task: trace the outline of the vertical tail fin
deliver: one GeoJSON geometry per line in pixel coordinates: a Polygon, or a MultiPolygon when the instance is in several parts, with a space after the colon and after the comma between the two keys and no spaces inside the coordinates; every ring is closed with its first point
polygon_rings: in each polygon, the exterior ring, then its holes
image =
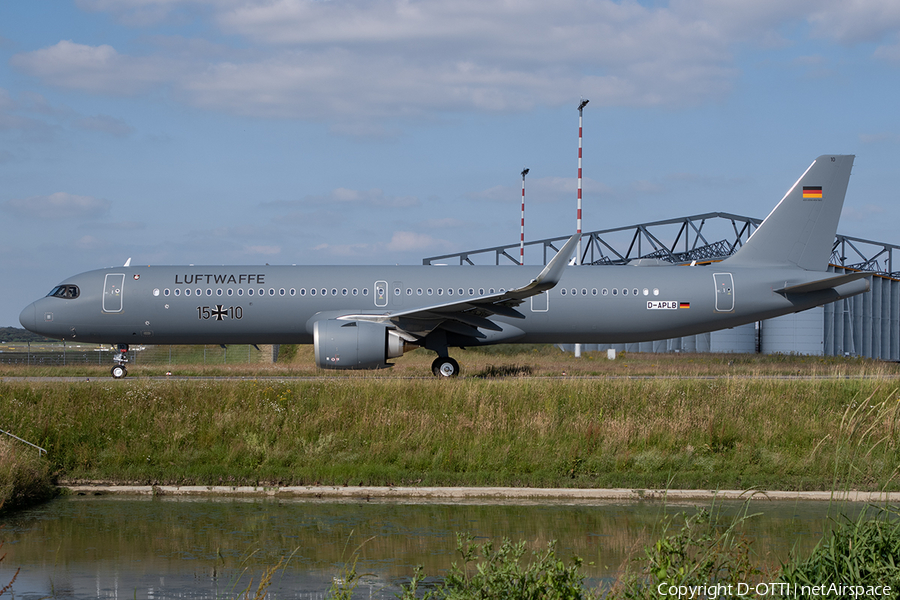
{"type": "Polygon", "coordinates": [[[829,261],[854,159],[854,155],[824,155],[817,158],[741,248],[726,261],[730,264],[745,265],[792,265],[808,270],[825,271],[829,261]]]}

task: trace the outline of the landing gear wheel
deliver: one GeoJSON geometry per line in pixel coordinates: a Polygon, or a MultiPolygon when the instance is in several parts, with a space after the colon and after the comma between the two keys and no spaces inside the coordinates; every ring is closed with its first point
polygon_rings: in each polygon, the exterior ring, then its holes
{"type": "Polygon", "coordinates": [[[116,365],[111,368],[111,373],[114,378],[119,379],[123,378],[127,375],[127,371],[125,367],[120,365],[116,365]]]}
{"type": "Polygon", "coordinates": [[[458,376],[460,371],[459,364],[453,358],[447,357],[439,357],[432,362],[432,371],[435,376],[447,378],[458,376]]]}

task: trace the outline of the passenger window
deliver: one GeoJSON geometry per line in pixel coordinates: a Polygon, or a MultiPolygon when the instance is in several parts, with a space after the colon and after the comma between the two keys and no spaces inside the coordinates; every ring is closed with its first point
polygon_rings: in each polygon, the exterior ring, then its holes
{"type": "Polygon", "coordinates": [[[180,289],[176,288],[174,291],[174,295],[177,296],[181,295],[180,294],[180,289]]]}
{"type": "Polygon", "coordinates": [[[627,288],[623,288],[622,292],[623,296],[627,296],[628,295],[628,291],[627,288]]]}
{"type": "Polygon", "coordinates": [[[353,296],[357,296],[358,294],[358,290],[357,288],[353,288],[352,290],[352,294],[353,296]]]}
{"type": "Polygon", "coordinates": [[[185,289],[185,294],[186,296],[190,296],[191,294],[191,290],[189,289],[185,289]]]}
{"type": "Polygon", "coordinates": [[[561,295],[565,296],[567,294],[567,290],[565,288],[561,288],[561,295]]]}
{"type": "Polygon", "coordinates": [[[602,297],[603,296],[607,296],[608,295],[608,291],[607,288],[603,288],[601,292],[602,297]]]}

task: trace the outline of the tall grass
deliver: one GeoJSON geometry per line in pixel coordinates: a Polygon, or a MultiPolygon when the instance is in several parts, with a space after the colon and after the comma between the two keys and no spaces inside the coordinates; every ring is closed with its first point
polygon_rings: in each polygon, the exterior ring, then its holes
{"type": "MultiPolygon", "coordinates": [[[[823,538],[807,558],[794,557],[783,566],[779,575],[780,580],[791,584],[802,590],[802,586],[819,586],[832,583],[852,587],[856,597],[874,594],[858,591],[873,586],[890,586],[894,591],[894,598],[900,589],[900,523],[897,508],[887,508],[879,511],[874,517],[863,510],[855,522],[842,516],[842,523],[823,538]]],[[[820,594],[806,593],[797,597],[827,597],[827,593],[820,594]]]]}
{"type": "Polygon", "coordinates": [[[895,469],[900,462],[899,396],[891,380],[671,379],[464,379],[452,381],[337,377],[312,381],[97,381],[73,383],[0,382],[0,414],[22,436],[50,450],[50,461],[64,478],[143,483],[204,484],[483,485],[586,487],[899,490],[895,469]]]}
{"type": "Polygon", "coordinates": [[[54,497],[57,493],[51,473],[51,466],[48,460],[40,456],[37,451],[23,446],[18,442],[5,437],[0,437],[0,513],[36,503],[54,497]]]}

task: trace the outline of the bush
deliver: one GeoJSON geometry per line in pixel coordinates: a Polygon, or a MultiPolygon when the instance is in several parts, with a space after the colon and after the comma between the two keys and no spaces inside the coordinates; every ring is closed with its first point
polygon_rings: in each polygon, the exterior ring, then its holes
{"type": "MultiPolygon", "coordinates": [[[[868,518],[864,510],[855,522],[847,518],[821,540],[806,560],[794,559],[782,566],[779,580],[799,586],[819,586],[832,583],[854,587],[889,586],[894,590],[900,590],[900,521],[893,517],[900,515],[896,508],[883,509],[875,518],[868,518]]],[[[831,597],[826,594],[814,595],[800,593],[797,598],[831,597]]]]}
{"type": "Polygon", "coordinates": [[[690,516],[679,514],[676,518],[683,518],[684,524],[676,533],[667,534],[674,518],[667,518],[663,526],[663,535],[652,545],[645,548],[642,568],[639,573],[627,571],[608,593],[607,599],[655,599],[660,597],[659,589],[675,587],[706,590],[713,585],[722,586],[709,593],[709,597],[726,598],[738,597],[723,590],[738,590],[737,584],[758,582],[761,571],[753,565],[750,541],[738,532],[740,524],[748,517],[746,513],[726,526],[720,526],[714,512],[703,509],[690,516]]]}
{"type": "MultiPolygon", "coordinates": [[[[462,568],[454,563],[444,580],[436,589],[427,592],[422,596],[423,600],[491,600],[501,598],[508,600],[576,600],[599,597],[585,589],[580,568],[583,560],[576,557],[569,566],[555,556],[555,540],[542,552],[536,551],[532,553],[532,561],[524,568],[520,562],[525,552],[525,541],[514,544],[507,539],[495,550],[491,541],[479,546],[474,545],[472,536],[457,534],[457,550],[463,561],[462,568]]],[[[417,598],[417,588],[425,577],[420,566],[409,585],[403,586],[401,600],[413,600],[417,598]]]]}

